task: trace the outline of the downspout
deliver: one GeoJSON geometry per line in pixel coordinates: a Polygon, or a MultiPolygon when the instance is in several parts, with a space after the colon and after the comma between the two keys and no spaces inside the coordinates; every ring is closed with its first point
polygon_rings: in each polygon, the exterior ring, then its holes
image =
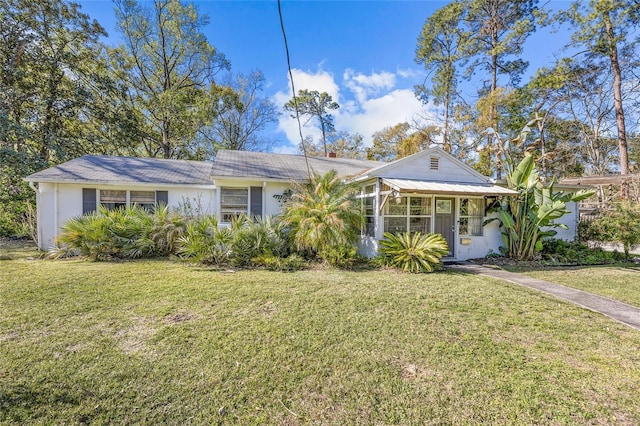
{"type": "Polygon", "coordinates": [[[58,183],[54,183],[54,226],[55,234],[54,239],[58,236],[59,226],[59,215],[58,208],[59,210],[58,193],[58,183]]]}
{"type": "Polygon", "coordinates": [[[40,194],[39,187],[36,186],[34,182],[30,181],[28,183],[29,187],[35,191],[36,195],[36,218],[37,240],[37,244],[40,249],[43,249],[42,244],[43,244],[42,235],[41,221],[40,219],[41,209],[39,208],[41,203],[40,200],[40,194]]]}

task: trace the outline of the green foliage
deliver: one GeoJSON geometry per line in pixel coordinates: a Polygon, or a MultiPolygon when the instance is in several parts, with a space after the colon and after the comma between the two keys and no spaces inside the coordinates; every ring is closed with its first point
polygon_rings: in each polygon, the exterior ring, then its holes
{"type": "Polygon", "coordinates": [[[542,239],[553,236],[557,233],[554,228],[566,228],[566,225],[554,222],[568,212],[566,204],[572,201],[577,202],[585,199],[593,195],[594,191],[580,191],[566,194],[560,191],[556,192],[553,188],[553,183],[546,187],[542,184],[536,170],[533,156],[528,155],[512,170],[507,179],[510,188],[518,191],[518,195],[503,199],[497,209],[497,218],[488,219],[485,224],[496,220],[500,222],[502,238],[506,255],[515,260],[531,260],[536,253],[542,250],[542,239]]]}
{"type": "Polygon", "coordinates": [[[615,206],[614,210],[605,212],[602,216],[596,219],[581,222],[579,233],[581,241],[590,241],[600,243],[619,243],[623,245],[625,256],[629,257],[630,250],[636,247],[640,246],[640,205],[627,202],[623,202],[615,206]]]}
{"type": "Polygon", "coordinates": [[[331,110],[335,110],[339,108],[339,104],[333,100],[331,96],[325,92],[312,91],[304,89],[299,91],[296,97],[288,101],[284,106],[285,111],[293,112],[292,116],[294,117],[307,115],[312,119],[317,120],[321,131],[324,151],[325,157],[328,153],[327,146],[327,136],[335,130],[333,121],[333,117],[330,113],[331,110]]]}
{"type": "Polygon", "coordinates": [[[387,127],[373,134],[373,145],[367,149],[367,159],[381,161],[393,161],[416,153],[428,148],[437,139],[436,136],[440,133],[440,129],[436,126],[432,125],[417,129],[405,121],[396,125],[387,127]]]}
{"type": "Polygon", "coordinates": [[[322,176],[315,174],[308,184],[300,184],[291,198],[286,204],[282,219],[285,225],[290,227],[293,243],[298,251],[313,256],[333,247],[354,244],[363,221],[363,217],[358,203],[354,202],[353,195],[360,189],[354,185],[344,183],[337,175],[336,171],[331,171],[322,176]]]}
{"type": "Polygon", "coordinates": [[[352,245],[343,245],[326,248],[317,255],[331,266],[343,269],[353,269],[356,263],[360,260],[360,256],[358,255],[356,247],[352,245]]]}
{"type": "Polygon", "coordinates": [[[258,134],[270,123],[277,122],[280,114],[276,105],[266,97],[260,97],[260,93],[264,88],[266,80],[262,72],[255,71],[248,75],[239,74],[234,77],[229,74],[220,82],[237,92],[239,102],[228,102],[223,104],[219,114],[213,122],[201,129],[200,133],[212,146],[214,152],[220,149],[257,151],[268,151],[270,147],[270,142],[258,134]]]}
{"type": "Polygon", "coordinates": [[[161,156],[165,158],[189,158],[206,157],[209,152],[198,144],[198,132],[210,124],[218,114],[220,106],[227,107],[238,101],[232,90],[218,86],[213,79],[218,72],[229,67],[227,59],[211,45],[202,31],[209,21],[207,15],[199,15],[195,5],[176,0],[158,0],[149,5],[132,0],[117,0],[116,6],[117,25],[122,35],[122,45],[109,51],[111,66],[118,79],[125,83],[131,96],[130,102],[140,120],[140,137],[145,152],[149,157],[161,156]]]}
{"type": "Polygon", "coordinates": [[[562,265],[595,265],[608,264],[620,261],[622,256],[618,253],[605,251],[599,248],[590,248],[585,244],[578,242],[570,242],[554,239],[543,240],[541,255],[543,264],[562,265]]]}
{"type": "Polygon", "coordinates": [[[214,216],[201,216],[196,218],[187,224],[184,234],[177,240],[177,253],[182,259],[200,263],[219,265],[224,265],[229,263],[232,251],[233,233],[229,228],[218,228],[218,219],[214,216]]]}
{"type": "Polygon", "coordinates": [[[282,258],[287,256],[289,251],[289,244],[284,226],[280,221],[275,220],[270,217],[254,221],[246,219],[238,226],[231,228],[234,229],[233,236],[231,260],[234,265],[239,266],[248,266],[252,264],[253,259],[264,254],[273,256],[277,258],[282,258]]]}
{"type": "Polygon", "coordinates": [[[458,82],[461,73],[460,64],[468,54],[472,34],[460,25],[466,6],[460,1],[455,1],[436,10],[426,21],[418,38],[418,44],[416,50],[416,62],[424,65],[425,69],[431,73],[431,87],[424,84],[415,87],[416,96],[425,104],[432,99],[435,105],[442,105],[444,116],[442,128],[443,146],[446,151],[452,152],[452,140],[450,131],[453,108],[459,98],[458,82]]]}
{"type": "Polygon", "coordinates": [[[584,54],[588,62],[587,69],[596,64],[606,62],[608,71],[612,73],[611,85],[605,90],[610,103],[612,99],[615,112],[619,158],[619,167],[621,174],[629,174],[627,128],[623,106],[623,100],[630,90],[622,86],[630,87],[637,78],[635,74],[638,65],[637,61],[623,59],[637,57],[640,38],[632,35],[640,23],[640,16],[637,1],[631,0],[612,1],[608,0],[592,0],[588,1],[574,1],[569,9],[561,11],[557,16],[560,21],[567,22],[573,27],[574,31],[571,38],[570,46],[584,54]]]}
{"type": "Polygon", "coordinates": [[[448,247],[446,241],[442,235],[432,233],[423,235],[419,232],[412,234],[408,232],[391,234],[385,231],[384,235],[385,239],[380,241],[381,246],[380,251],[381,255],[387,258],[390,265],[400,268],[405,272],[419,273],[422,272],[432,272],[436,266],[440,264],[442,256],[448,254],[448,247]]]}
{"type": "Polygon", "coordinates": [[[31,213],[35,210],[35,193],[22,178],[38,170],[43,167],[43,163],[39,161],[37,157],[25,152],[18,152],[9,147],[0,147],[0,237],[19,237],[30,236],[33,216],[31,213]]]}
{"type": "Polygon", "coordinates": [[[65,223],[56,241],[56,246],[50,251],[49,256],[54,258],[75,255],[85,256],[93,260],[107,260],[113,258],[135,258],[161,256],[167,256],[175,250],[176,242],[184,231],[185,223],[179,216],[169,211],[167,207],[158,207],[152,214],[137,206],[111,210],[100,206],[97,212],[71,219],[65,223]]]}

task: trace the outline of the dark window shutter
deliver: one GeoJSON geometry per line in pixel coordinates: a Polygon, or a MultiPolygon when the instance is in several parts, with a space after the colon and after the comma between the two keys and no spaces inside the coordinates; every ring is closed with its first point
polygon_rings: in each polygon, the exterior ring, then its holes
{"type": "Polygon", "coordinates": [[[83,206],[83,214],[89,214],[95,212],[97,207],[96,198],[97,200],[96,192],[97,192],[95,188],[82,188],[83,206]]]}
{"type": "Polygon", "coordinates": [[[168,191],[156,191],[156,205],[164,204],[165,206],[168,205],[168,191]]]}
{"type": "Polygon", "coordinates": [[[253,187],[253,185],[250,189],[250,213],[253,218],[260,218],[262,215],[262,187],[253,187]]]}

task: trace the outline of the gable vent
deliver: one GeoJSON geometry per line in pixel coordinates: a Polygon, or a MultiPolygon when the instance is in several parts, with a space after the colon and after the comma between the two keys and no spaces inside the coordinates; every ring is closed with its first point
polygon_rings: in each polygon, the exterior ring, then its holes
{"type": "Polygon", "coordinates": [[[439,168],[439,157],[430,157],[430,170],[438,170],[439,168]]]}

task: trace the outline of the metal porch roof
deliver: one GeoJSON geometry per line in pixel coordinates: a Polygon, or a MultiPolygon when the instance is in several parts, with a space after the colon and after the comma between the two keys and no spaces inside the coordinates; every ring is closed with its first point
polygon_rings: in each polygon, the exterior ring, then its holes
{"type": "Polygon", "coordinates": [[[431,194],[466,195],[475,196],[506,196],[518,194],[517,192],[503,187],[491,184],[470,183],[437,182],[416,180],[394,179],[386,178],[382,181],[395,190],[401,192],[431,194]]]}

